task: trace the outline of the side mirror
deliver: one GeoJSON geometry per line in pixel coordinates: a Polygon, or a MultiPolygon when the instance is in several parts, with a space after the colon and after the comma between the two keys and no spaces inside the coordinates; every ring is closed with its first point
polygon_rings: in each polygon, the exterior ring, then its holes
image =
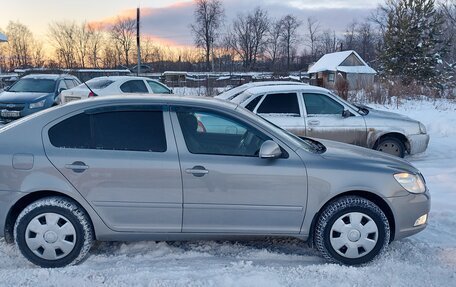
{"type": "Polygon", "coordinates": [[[345,119],[346,118],[349,117],[353,115],[349,110],[343,110],[342,115],[345,119]]]}
{"type": "Polygon", "coordinates": [[[262,158],[271,159],[280,157],[282,154],[282,152],[278,144],[271,140],[266,140],[261,146],[259,153],[259,157],[262,158]]]}

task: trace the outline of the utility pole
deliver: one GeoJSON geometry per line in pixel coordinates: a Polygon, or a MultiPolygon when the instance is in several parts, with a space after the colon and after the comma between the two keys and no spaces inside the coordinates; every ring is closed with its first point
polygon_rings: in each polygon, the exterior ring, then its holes
{"type": "Polygon", "coordinates": [[[137,73],[138,77],[140,73],[141,61],[141,56],[140,39],[140,9],[138,6],[137,11],[137,49],[137,73]]]}

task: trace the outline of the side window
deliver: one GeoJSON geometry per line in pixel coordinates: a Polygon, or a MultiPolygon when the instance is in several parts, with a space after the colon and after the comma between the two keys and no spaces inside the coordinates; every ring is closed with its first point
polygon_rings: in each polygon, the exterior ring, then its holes
{"type": "Polygon", "coordinates": [[[245,108],[253,112],[255,108],[258,104],[262,97],[263,96],[258,96],[255,98],[246,105],[245,108]]]}
{"type": "Polygon", "coordinates": [[[66,89],[64,90],[68,89],[68,88],[64,80],[60,80],[59,85],[57,91],[61,91],[61,89],[66,89]]]}
{"type": "Polygon", "coordinates": [[[69,79],[65,79],[65,83],[66,83],[68,89],[70,89],[74,87],[75,87],[75,85],[73,81],[74,80],[69,79]]]}
{"type": "Polygon", "coordinates": [[[162,94],[170,94],[170,90],[165,87],[162,85],[156,82],[152,81],[147,81],[148,84],[153,92],[153,93],[162,94]]]}
{"type": "Polygon", "coordinates": [[[92,117],[93,144],[95,149],[112,150],[147,151],[156,152],[166,152],[166,139],[162,111],[115,111],[95,114],[92,117]]]}
{"type": "Polygon", "coordinates": [[[64,120],[49,129],[49,137],[52,145],[61,148],[92,149],[107,150],[122,150],[152,152],[165,152],[167,148],[163,117],[163,111],[150,111],[135,110],[131,111],[116,111],[91,114],[82,113],[64,120]]]}
{"type": "Polygon", "coordinates": [[[308,115],[317,114],[339,114],[341,115],[344,109],[343,105],[342,105],[336,101],[325,95],[317,94],[305,93],[303,95],[307,113],[308,115]]]}
{"type": "Polygon", "coordinates": [[[300,115],[298,99],[296,93],[279,93],[277,94],[271,94],[267,95],[263,101],[257,109],[257,113],[268,114],[283,114],[295,116],[299,116],[300,115]]]}
{"type": "Polygon", "coordinates": [[[196,154],[227,155],[232,156],[240,156],[253,157],[258,155],[262,143],[269,138],[260,132],[240,121],[227,116],[210,111],[202,111],[178,110],[177,114],[180,126],[189,152],[196,154]]]}
{"type": "Polygon", "coordinates": [[[80,114],[76,115],[62,121],[50,128],[48,133],[51,144],[56,147],[63,148],[90,149],[91,143],[90,116],[84,113],[80,114]]]}
{"type": "Polygon", "coordinates": [[[121,91],[125,93],[148,93],[148,90],[146,86],[145,85],[143,80],[131,80],[124,83],[120,86],[121,91]]]}

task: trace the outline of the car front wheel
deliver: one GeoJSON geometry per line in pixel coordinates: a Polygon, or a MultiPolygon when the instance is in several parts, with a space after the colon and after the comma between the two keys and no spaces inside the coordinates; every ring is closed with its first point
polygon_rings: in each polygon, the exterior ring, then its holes
{"type": "Polygon", "coordinates": [[[344,196],[331,202],[326,206],[317,220],[316,226],[314,232],[314,242],[316,247],[325,258],[333,262],[348,265],[360,265],[371,261],[384,251],[390,239],[390,232],[389,223],[383,211],[376,205],[372,202],[364,198],[356,196],[344,196]]]}
{"type": "Polygon", "coordinates": [[[84,259],[87,255],[91,247],[94,238],[91,224],[84,210],[72,201],[62,197],[47,197],[36,201],[27,206],[19,215],[14,228],[14,235],[16,244],[23,255],[31,262],[39,266],[47,268],[63,267],[63,266],[76,264],[84,259]]]}
{"type": "Polygon", "coordinates": [[[399,157],[403,158],[405,155],[405,151],[406,149],[404,143],[398,139],[394,137],[385,137],[379,141],[376,147],[376,150],[390,154],[399,157]]]}

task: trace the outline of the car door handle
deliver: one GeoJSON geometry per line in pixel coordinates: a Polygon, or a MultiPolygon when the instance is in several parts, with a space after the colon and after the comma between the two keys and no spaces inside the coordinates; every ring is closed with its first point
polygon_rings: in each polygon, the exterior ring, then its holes
{"type": "Polygon", "coordinates": [[[320,121],[318,120],[309,120],[308,123],[309,125],[313,125],[313,126],[321,124],[320,123],[320,121]]]}
{"type": "Polygon", "coordinates": [[[200,177],[204,176],[204,175],[209,173],[209,170],[206,169],[202,166],[194,166],[193,168],[189,168],[185,170],[186,173],[194,175],[196,177],[200,177]]]}
{"type": "Polygon", "coordinates": [[[77,173],[81,173],[88,169],[90,167],[83,162],[79,161],[76,161],[71,164],[66,164],[65,167],[66,169],[70,169],[77,173]]]}

